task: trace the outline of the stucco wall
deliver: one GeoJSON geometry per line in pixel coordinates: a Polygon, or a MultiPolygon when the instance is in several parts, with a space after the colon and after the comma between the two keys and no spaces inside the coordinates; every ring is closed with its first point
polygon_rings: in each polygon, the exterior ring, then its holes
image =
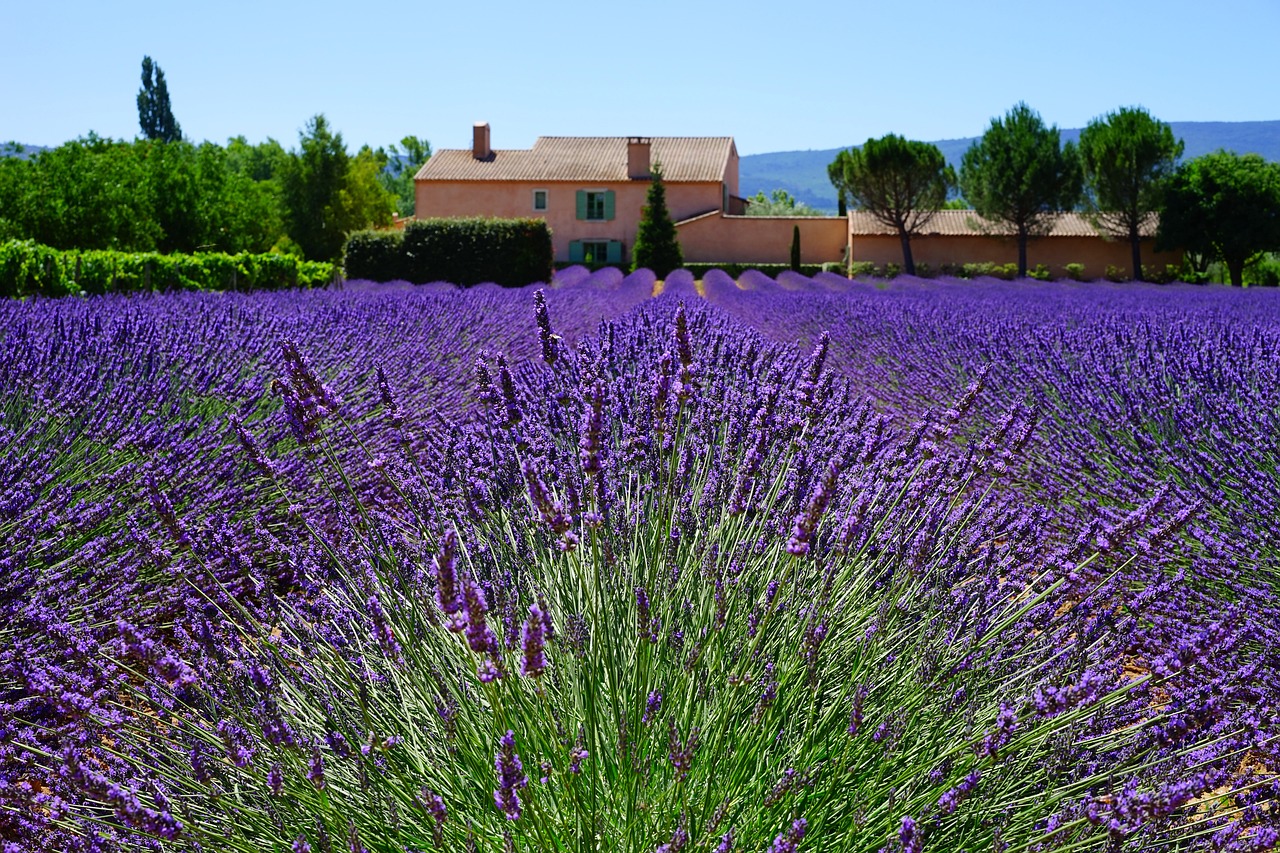
{"type": "MultiPolygon", "coordinates": [[[[1089,278],[1103,278],[1109,265],[1124,269],[1132,277],[1131,251],[1128,242],[1104,240],[1100,237],[1063,237],[1034,238],[1027,245],[1027,261],[1030,269],[1044,263],[1056,277],[1064,277],[1066,263],[1084,264],[1084,275],[1089,278]]],[[[972,236],[919,236],[910,241],[915,264],[927,263],[935,272],[944,264],[983,263],[1009,264],[1018,261],[1017,244],[1014,239],[976,234],[972,236]]],[[[871,262],[881,266],[891,262],[901,266],[903,259],[901,244],[897,236],[852,236],[852,259],[856,262],[871,262]]],[[[1181,264],[1182,252],[1155,252],[1153,240],[1144,240],[1141,247],[1142,261],[1145,266],[1163,269],[1165,264],[1181,264]]]]}
{"type": "Polygon", "coordinates": [[[788,263],[794,227],[799,225],[801,233],[801,259],[803,263],[840,262],[843,258],[848,232],[847,219],[836,217],[791,217],[727,216],[718,214],[703,217],[677,225],[677,232],[685,261],[699,263],[733,262],[742,263],[788,263]]]}
{"type": "MultiPolygon", "coordinates": [[[[476,216],[495,217],[543,217],[551,227],[556,261],[568,261],[571,240],[617,240],[623,242],[629,259],[650,181],[634,181],[591,184],[572,182],[547,182],[419,181],[416,185],[416,214],[419,218],[476,216]],[[576,194],[578,190],[612,190],[615,194],[615,219],[606,221],[589,221],[576,219],[576,194]],[[548,192],[547,211],[533,211],[533,192],[537,188],[548,192]]],[[[675,220],[722,208],[723,192],[721,182],[708,183],[665,183],[666,202],[675,220]]]]}

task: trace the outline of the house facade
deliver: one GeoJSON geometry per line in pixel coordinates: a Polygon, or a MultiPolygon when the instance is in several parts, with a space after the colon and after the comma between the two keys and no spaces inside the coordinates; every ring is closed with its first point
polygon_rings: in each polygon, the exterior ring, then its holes
{"type": "Polygon", "coordinates": [[[678,222],[711,213],[742,212],[746,205],[738,198],[738,155],[732,137],[539,137],[531,149],[493,149],[489,124],[477,123],[473,129],[473,147],[469,150],[452,149],[435,152],[415,176],[416,213],[420,217],[537,217],[546,219],[552,231],[555,260],[562,262],[627,264],[652,177],[652,166],[660,163],[671,217],[678,222]]]}

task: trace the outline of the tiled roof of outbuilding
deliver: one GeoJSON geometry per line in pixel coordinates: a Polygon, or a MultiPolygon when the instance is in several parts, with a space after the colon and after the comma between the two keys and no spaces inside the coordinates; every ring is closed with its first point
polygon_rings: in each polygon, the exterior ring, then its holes
{"type": "MultiPolygon", "coordinates": [[[[1006,235],[1010,233],[1005,226],[987,221],[980,217],[972,210],[942,210],[937,212],[920,231],[921,236],[969,236],[985,234],[1006,235]]],[[[1069,212],[1058,214],[1049,233],[1048,237],[1093,237],[1101,234],[1085,215],[1069,212]]],[[[879,221],[867,211],[850,211],[850,227],[852,236],[897,236],[895,230],[879,221]]],[[[1154,237],[1158,220],[1152,215],[1142,230],[1142,237],[1154,237]]]]}
{"type": "MultiPolygon", "coordinates": [[[[435,152],[416,174],[416,180],[495,181],[583,181],[614,182],[627,180],[627,137],[539,137],[532,149],[496,150],[485,160],[475,160],[471,150],[449,149],[435,152]]],[[[674,182],[718,182],[723,180],[730,154],[735,151],[732,137],[651,137],[650,161],[661,164],[664,180],[674,182]]]]}

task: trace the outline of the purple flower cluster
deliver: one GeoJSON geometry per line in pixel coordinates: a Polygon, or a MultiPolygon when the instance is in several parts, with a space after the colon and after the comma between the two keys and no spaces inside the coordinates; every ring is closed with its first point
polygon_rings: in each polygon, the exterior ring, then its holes
{"type": "Polygon", "coordinates": [[[882,288],[835,278],[706,275],[703,302],[683,276],[652,300],[652,275],[581,271],[539,290],[359,289],[291,294],[150,297],[0,304],[0,443],[0,833],[19,848],[115,851],[136,846],[139,834],[262,832],[244,848],[398,849],[415,803],[436,847],[528,846],[546,816],[518,794],[529,784],[514,742],[545,772],[548,815],[620,802],[611,773],[663,808],[648,847],[717,850],[845,846],[867,820],[893,850],[916,851],[983,809],[982,834],[1023,832],[1022,846],[1111,844],[1139,849],[1260,849],[1275,842],[1277,745],[1276,406],[1280,383],[1280,298],[1191,289],[901,280],[882,288]],[[1076,796],[1051,816],[1009,818],[987,792],[1020,791],[1017,808],[1035,808],[1010,774],[1031,765],[1076,796]],[[476,810],[453,775],[488,762],[475,733],[507,730],[494,755],[494,810],[476,810]],[[687,811],[660,790],[665,779],[721,810],[687,811]],[[235,828],[221,822],[240,796],[267,818],[235,828]],[[883,769],[893,783],[846,791],[850,770],[883,769]],[[400,803],[380,790],[389,778],[420,797],[400,803]],[[756,771],[732,777],[720,769],[750,758],[756,771]],[[819,743],[826,760],[795,755],[819,743]],[[604,678],[603,659],[629,662],[604,678]]]}

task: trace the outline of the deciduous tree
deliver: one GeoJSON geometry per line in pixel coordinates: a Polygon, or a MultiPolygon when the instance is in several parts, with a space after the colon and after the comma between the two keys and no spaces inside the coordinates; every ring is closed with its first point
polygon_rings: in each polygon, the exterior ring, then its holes
{"type": "Polygon", "coordinates": [[[665,201],[665,190],[660,163],[655,162],[651,170],[652,176],[633,249],[632,269],[649,268],[660,278],[665,278],[669,273],[683,265],[683,258],[675,227],[665,201]]]}
{"type": "Polygon", "coordinates": [[[906,273],[914,276],[915,268],[910,242],[945,203],[949,192],[956,182],[954,170],[947,164],[941,151],[934,144],[908,140],[894,134],[889,134],[880,139],[869,139],[862,147],[841,151],[828,168],[828,174],[840,197],[872,215],[876,220],[895,230],[900,239],[906,273]]]}
{"type": "Polygon", "coordinates": [[[1007,228],[1018,241],[1018,276],[1025,276],[1027,271],[1027,244],[1030,238],[1047,235],[1058,212],[1072,209],[1080,198],[1081,178],[1078,151],[1072,143],[1062,145],[1057,125],[1046,127],[1039,114],[1024,103],[1018,103],[1002,118],[994,118],[981,139],[964,154],[959,179],[962,194],[982,217],[1007,228]]]}
{"type": "Polygon", "coordinates": [[[399,145],[389,145],[387,149],[387,166],[380,175],[380,180],[385,188],[395,197],[397,213],[402,216],[412,216],[415,211],[415,189],[414,176],[431,156],[432,150],[429,141],[411,135],[402,138],[399,145]]]}
{"type": "Polygon", "coordinates": [[[1175,138],[1169,125],[1155,119],[1142,107],[1120,109],[1090,122],[1080,135],[1079,150],[1083,176],[1084,201],[1096,225],[1113,236],[1130,242],[1135,279],[1143,278],[1140,248],[1142,230],[1160,206],[1160,196],[1168,179],[1174,172],[1183,150],[1183,142],[1175,138]]]}
{"type": "Polygon", "coordinates": [[[1214,257],[1226,264],[1232,285],[1242,286],[1245,266],[1262,253],[1280,250],[1280,164],[1270,162],[1256,154],[1239,155],[1221,150],[1184,163],[1174,174],[1166,190],[1160,216],[1158,243],[1162,248],[1180,248],[1214,257]]]}
{"type": "Polygon", "coordinates": [[[307,259],[330,261],[339,257],[347,232],[374,225],[389,224],[393,202],[391,197],[377,182],[377,174],[384,164],[371,149],[364,148],[354,159],[347,153],[341,134],[332,132],[323,113],[311,118],[300,135],[300,151],[292,152],[282,171],[281,184],[289,236],[300,246],[307,259]]]}

